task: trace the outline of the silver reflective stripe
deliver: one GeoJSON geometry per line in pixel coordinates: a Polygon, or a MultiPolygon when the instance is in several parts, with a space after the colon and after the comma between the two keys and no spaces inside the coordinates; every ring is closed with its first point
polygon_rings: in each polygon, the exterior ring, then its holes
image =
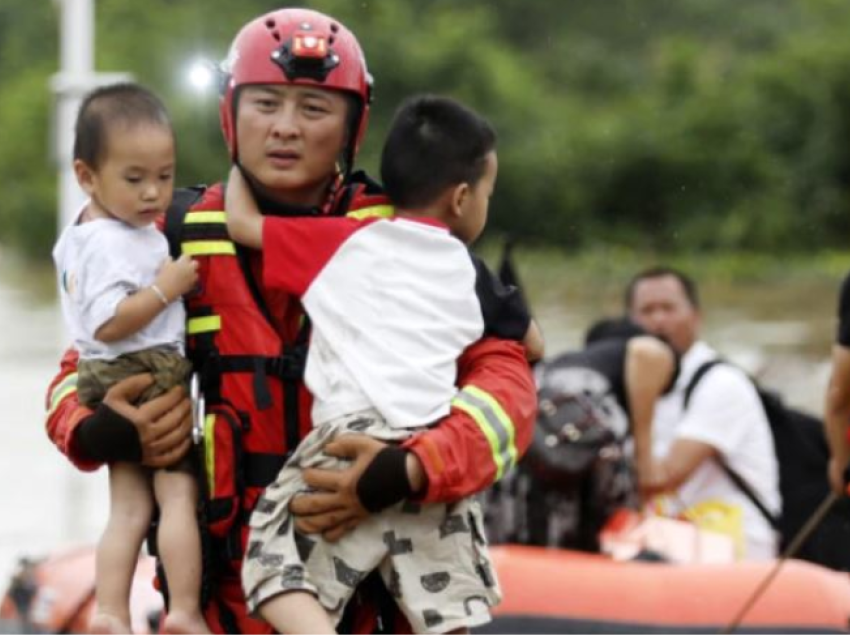
{"type": "Polygon", "coordinates": [[[490,394],[474,386],[466,386],[455,397],[452,404],[469,414],[480,428],[490,444],[494,462],[497,468],[496,479],[500,479],[504,473],[515,465],[517,458],[517,452],[515,444],[515,429],[513,423],[499,404],[490,394]]]}

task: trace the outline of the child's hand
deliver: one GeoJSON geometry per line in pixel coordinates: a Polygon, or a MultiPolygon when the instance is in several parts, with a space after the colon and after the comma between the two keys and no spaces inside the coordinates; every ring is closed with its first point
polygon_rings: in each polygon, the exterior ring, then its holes
{"type": "Polygon", "coordinates": [[[225,193],[225,206],[228,232],[233,240],[241,244],[254,249],[262,249],[262,232],[263,218],[257,206],[256,202],[240,169],[234,165],[231,169],[225,193]]]}
{"type": "Polygon", "coordinates": [[[169,301],[173,301],[191,290],[196,284],[198,277],[197,271],[198,265],[190,256],[183,254],[175,261],[169,257],[163,262],[156,279],[155,283],[163,293],[169,301]]]}

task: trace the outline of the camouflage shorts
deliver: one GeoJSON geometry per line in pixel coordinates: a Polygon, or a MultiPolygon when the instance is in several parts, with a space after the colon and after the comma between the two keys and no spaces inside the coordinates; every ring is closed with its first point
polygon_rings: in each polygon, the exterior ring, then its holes
{"type": "Polygon", "coordinates": [[[404,502],[370,517],[336,543],[325,542],[320,535],[303,535],[294,529],[288,505],[293,495],[306,490],[300,469],[312,466],[328,468],[341,465],[341,460],[327,456],[321,450],[326,442],[338,435],[361,433],[381,438],[407,436],[410,432],[391,429],[376,413],[370,412],[336,420],[316,428],[299,446],[296,452],[258,502],[250,521],[251,532],[243,567],[243,583],[249,608],[253,613],[265,601],[281,593],[298,590],[313,593],[335,621],[340,619],[345,606],[357,586],[369,572],[377,570],[416,633],[443,633],[464,627],[473,627],[490,621],[490,608],[502,599],[488,551],[479,505],[471,498],[451,504],[418,504],[404,502]]]}
{"type": "Polygon", "coordinates": [[[192,368],[190,362],[176,351],[156,348],[125,354],[111,360],[80,360],[78,367],[78,382],[77,387],[78,399],[81,404],[94,408],[102,401],[108,389],[118,382],[134,375],[150,372],[154,377],[154,382],[137,400],[138,405],[163,394],[175,386],[186,383],[192,368]]]}

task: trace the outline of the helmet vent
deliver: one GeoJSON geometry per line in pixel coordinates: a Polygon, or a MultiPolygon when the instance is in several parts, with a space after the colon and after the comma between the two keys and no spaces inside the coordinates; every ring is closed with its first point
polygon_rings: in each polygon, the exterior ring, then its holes
{"type": "Polygon", "coordinates": [[[265,21],[265,26],[270,32],[272,36],[277,42],[281,42],[281,37],[279,32],[276,28],[276,21],[272,18],[270,18],[265,21]]]}
{"type": "Polygon", "coordinates": [[[339,25],[336,23],[334,22],[330,24],[330,29],[332,32],[333,33],[337,33],[339,30],[339,25]]]}

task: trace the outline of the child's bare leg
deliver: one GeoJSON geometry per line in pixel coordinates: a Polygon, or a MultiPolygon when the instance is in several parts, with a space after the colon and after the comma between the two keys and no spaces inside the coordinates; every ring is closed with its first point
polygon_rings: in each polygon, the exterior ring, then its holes
{"type": "Polygon", "coordinates": [[[327,613],[315,597],[308,592],[292,591],[275,596],[261,604],[258,610],[260,615],[281,634],[335,634],[336,630],[327,613]]]}
{"type": "Polygon", "coordinates": [[[141,545],[149,528],[153,506],[153,499],[148,475],[142,467],[133,464],[117,463],[109,468],[110,498],[110,518],[97,548],[96,561],[96,589],[97,611],[89,626],[91,633],[129,633],[131,625],[129,606],[130,589],[141,545]]]}
{"type": "Polygon", "coordinates": [[[202,570],[200,537],[197,525],[197,485],[192,475],[179,471],[158,470],[154,476],[154,487],[157,501],[160,507],[160,517],[157,544],[166,574],[170,598],[169,612],[164,622],[164,632],[172,634],[190,634],[209,633],[209,629],[203,618],[200,607],[200,594],[202,570]]]}

